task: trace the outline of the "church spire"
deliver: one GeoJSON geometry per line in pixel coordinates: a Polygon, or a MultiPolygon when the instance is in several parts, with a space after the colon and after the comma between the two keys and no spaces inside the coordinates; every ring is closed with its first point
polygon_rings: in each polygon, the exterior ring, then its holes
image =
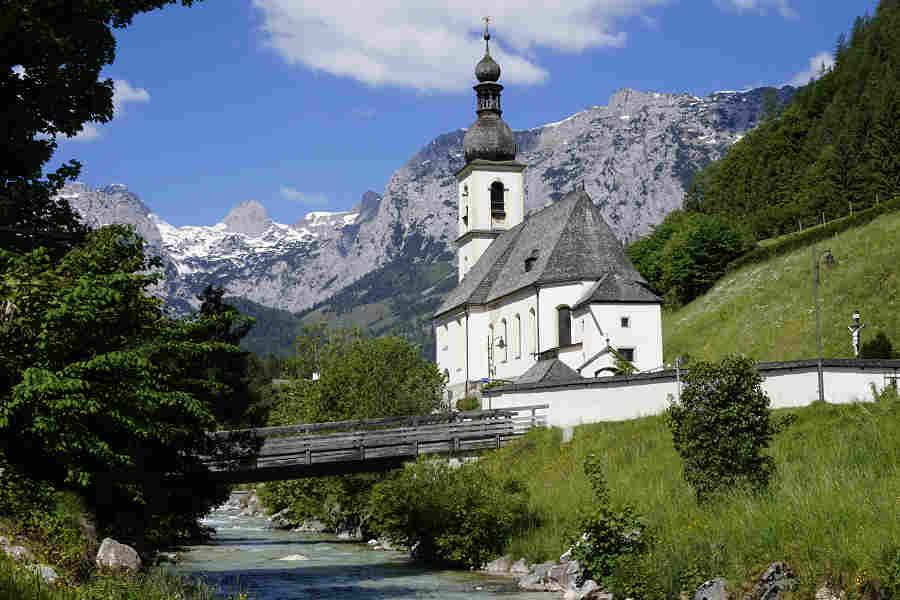
{"type": "Polygon", "coordinates": [[[475,76],[479,83],[474,86],[477,99],[477,120],[468,130],[464,139],[464,148],[467,163],[477,159],[497,161],[515,160],[516,146],[511,130],[501,117],[502,113],[500,99],[503,86],[498,83],[501,73],[500,65],[491,57],[489,44],[491,37],[489,29],[490,18],[486,16],[483,37],[485,44],[485,55],[475,66],[475,76]]]}

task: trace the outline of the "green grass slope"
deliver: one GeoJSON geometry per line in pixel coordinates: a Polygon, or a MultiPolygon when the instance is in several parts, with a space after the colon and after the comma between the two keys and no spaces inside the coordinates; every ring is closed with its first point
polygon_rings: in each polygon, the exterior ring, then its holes
{"type": "Polygon", "coordinates": [[[752,580],[771,562],[784,559],[797,572],[801,585],[799,598],[812,598],[812,591],[826,581],[849,592],[857,591],[857,577],[862,585],[874,578],[889,586],[892,572],[900,567],[900,402],[895,395],[877,403],[839,406],[821,404],[794,410],[798,420],[775,438],[769,451],[776,461],[777,474],[767,494],[735,494],[709,506],[699,506],[681,475],[681,462],[673,447],[670,432],[661,417],[577,427],[572,443],[560,444],[559,430],[539,430],[484,459],[491,467],[522,479],[530,490],[532,507],[541,518],[528,533],[512,541],[509,554],[534,561],[555,560],[566,548],[570,537],[576,533],[579,510],[589,507],[593,497],[581,467],[586,456],[593,452],[603,461],[613,504],[629,503],[639,511],[655,541],[642,569],[649,586],[660,591],[660,597],[678,598],[681,591],[692,591],[705,579],[721,575],[737,586],[752,580]]]}
{"type": "MultiPolygon", "coordinates": [[[[815,320],[812,286],[812,261],[810,248],[804,248],[774,259],[742,268],[720,280],[709,292],[678,310],[664,314],[663,325],[665,358],[670,363],[678,355],[696,358],[715,359],[732,352],[740,352],[759,360],[790,360],[816,357],[815,320]]],[[[820,252],[829,247],[838,264],[828,267],[822,260],[820,294],[823,345],[826,357],[851,357],[852,351],[848,329],[853,312],[859,310],[867,326],[863,333],[863,343],[881,329],[897,345],[900,341],[900,211],[882,216],[863,226],[846,231],[818,244],[820,252]]]]}

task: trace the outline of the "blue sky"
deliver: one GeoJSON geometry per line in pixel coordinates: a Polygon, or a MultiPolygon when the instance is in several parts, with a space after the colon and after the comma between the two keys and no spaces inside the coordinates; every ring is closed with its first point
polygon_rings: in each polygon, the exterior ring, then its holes
{"type": "Polygon", "coordinates": [[[126,183],[154,212],[175,225],[215,223],[238,202],[254,198],[264,204],[276,220],[293,223],[309,210],[342,210],[351,207],[367,189],[381,192],[393,171],[435,135],[469,125],[474,118],[471,73],[484,48],[479,38],[480,15],[494,16],[492,52],[503,67],[504,116],[513,128],[529,128],[560,119],[592,105],[603,104],[619,88],[698,94],[806,79],[857,15],[874,12],[877,0],[568,0],[544,7],[529,0],[459,0],[435,3],[418,0],[371,0],[365,3],[334,0],[206,0],[188,8],[176,6],[138,16],[130,28],[118,32],[117,59],[103,74],[117,80],[117,117],[109,124],[89,125],[79,138],[61,142],[57,160],[80,159],[84,165],[81,179],[89,184],[126,183]]]}

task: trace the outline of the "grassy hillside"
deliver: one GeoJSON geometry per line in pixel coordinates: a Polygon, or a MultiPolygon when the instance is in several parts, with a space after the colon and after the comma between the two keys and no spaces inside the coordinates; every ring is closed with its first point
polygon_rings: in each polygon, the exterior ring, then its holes
{"type": "Polygon", "coordinates": [[[797,572],[804,591],[798,598],[812,598],[811,591],[824,582],[831,582],[848,591],[857,591],[856,585],[878,577],[884,585],[890,572],[900,568],[900,497],[900,402],[895,395],[876,404],[838,406],[818,405],[792,411],[798,420],[774,439],[770,452],[777,464],[777,475],[769,492],[761,495],[736,494],[710,506],[698,506],[690,488],[682,481],[680,460],[674,450],[669,430],[661,417],[578,427],[572,443],[560,444],[559,430],[533,431],[518,444],[501,449],[485,460],[491,467],[525,481],[540,522],[510,545],[510,555],[536,561],[557,559],[576,530],[579,510],[590,506],[592,495],[581,465],[590,452],[602,458],[613,504],[629,503],[638,510],[655,542],[641,569],[649,584],[661,592],[658,597],[678,598],[681,590],[694,590],[702,580],[722,575],[734,584],[749,581],[773,561],[786,560],[797,572]]]}
{"type": "MultiPolygon", "coordinates": [[[[724,277],[708,293],[676,311],[665,313],[663,325],[665,357],[668,363],[677,355],[711,359],[738,351],[760,360],[785,360],[814,357],[816,353],[814,309],[812,287],[812,261],[810,249],[805,248],[771,260],[745,267],[724,277]]],[[[900,211],[880,217],[866,225],[842,233],[818,244],[820,251],[829,248],[838,263],[829,268],[822,260],[820,294],[823,345],[826,357],[852,357],[848,326],[854,311],[859,310],[867,327],[863,332],[863,342],[881,329],[897,345],[900,340],[900,211]]]]}

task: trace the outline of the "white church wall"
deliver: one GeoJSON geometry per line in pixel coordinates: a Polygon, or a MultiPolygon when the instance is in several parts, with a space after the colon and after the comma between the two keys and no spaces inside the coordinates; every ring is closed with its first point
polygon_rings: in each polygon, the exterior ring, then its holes
{"type": "MultiPolygon", "coordinates": [[[[540,351],[557,348],[559,344],[558,333],[558,307],[563,306],[573,307],[586,292],[588,287],[594,282],[584,282],[542,287],[539,292],[539,331],[540,351]]],[[[572,331],[574,337],[577,329],[574,317],[572,331]]]]}
{"type": "MultiPolygon", "coordinates": [[[[590,314],[584,315],[587,327],[592,327],[595,333],[598,325],[602,335],[591,335],[584,351],[589,358],[606,347],[606,337],[613,348],[629,348],[635,351],[634,364],[640,372],[663,368],[661,306],[656,304],[605,303],[590,305],[590,314]],[[622,319],[628,319],[628,327],[623,327],[622,319]]],[[[585,372],[585,376],[594,376],[593,372],[585,372]]]]}
{"type": "Polygon", "coordinates": [[[536,316],[536,296],[533,289],[529,288],[508,296],[498,303],[491,306],[490,315],[490,322],[494,327],[496,341],[503,336],[505,349],[494,347],[494,363],[497,379],[510,379],[521,375],[536,362],[533,346],[534,333],[530,328],[530,316],[533,310],[536,316]],[[521,321],[521,340],[517,325],[521,321]],[[506,324],[506,335],[503,331],[504,320],[506,324]]]}
{"type": "MultiPolygon", "coordinates": [[[[605,378],[554,386],[525,386],[517,391],[514,386],[485,393],[481,403],[484,409],[548,404],[547,421],[550,426],[568,427],[597,422],[626,420],[662,413],[668,405],[668,396],[676,397],[676,379],[672,371],[627,377],[605,378]]],[[[826,402],[838,404],[872,400],[872,386],[881,391],[890,380],[885,377],[896,377],[900,369],[900,361],[892,361],[893,367],[866,366],[865,361],[830,361],[823,369],[826,402]],[[851,362],[856,366],[845,366],[851,362]]],[[[763,379],[763,389],[769,395],[772,408],[804,407],[817,399],[817,373],[814,360],[795,363],[778,363],[760,364],[759,369],[763,379]]]]}

